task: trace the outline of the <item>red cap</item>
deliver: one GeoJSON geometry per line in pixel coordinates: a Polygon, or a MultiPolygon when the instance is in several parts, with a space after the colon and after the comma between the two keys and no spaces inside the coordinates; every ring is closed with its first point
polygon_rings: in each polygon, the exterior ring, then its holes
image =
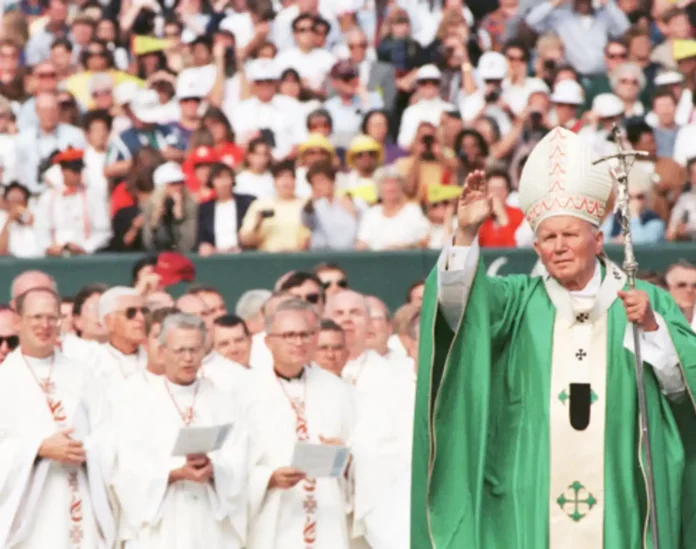
{"type": "Polygon", "coordinates": [[[181,254],[176,252],[163,252],[158,255],[157,263],[154,268],[154,272],[161,277],[161,284],[164,286],[171,286],[183,281],[192,282],[195,278],[195,266],[190,260],[181,254]]]}
{"type": "Polygon", "coordinates": [[[217,153],[213,147],[202,145],[193,150],[190,157],[193,165],[196,166],[202,164],[210,164],[219,162],[219,157],[217,153]]]}
{"type": "Polygon", "coordinates": [[[53,163],[58,164],[62,163],[69,162],[83,161],[84,151],[80,149],[75,149],[70,147],[60,152],[53,157],[53,163]]]}

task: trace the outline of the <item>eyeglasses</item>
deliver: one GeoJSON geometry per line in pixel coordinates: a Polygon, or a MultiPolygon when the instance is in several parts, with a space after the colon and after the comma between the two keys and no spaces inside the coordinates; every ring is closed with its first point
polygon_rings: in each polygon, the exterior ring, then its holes
{"type": "Polygon", "coordinates": [[[110,89],[105,89],[101,90],[94,90],[92,93],[93,96],[107,96],[112,95],[112,90],[110,89]]]}
{"type": "Polygon", "coordinates": [[[19,344],[19,337],[16,335],[11,335],[7,336],[0,336],[0,347],[6,343],[8,348],[12,350],[16,349],[19,344]]]}
{"type": "Polygon", "coordinates": [[[696,290],[696,282],[689,283],[684,281],[681,281],[674,284],[674,287],[678,289],[684,289],[688,287],[692,289],[696,290]]]}
{"type": "Polygon", "coordinates": [[[343,279],[336,280],[332,280],[324,282],[322,282],[322,288],[327,289],[333,285],[334,285],[340,288],[344,288],[344,289],[348,287],[348,283],[346,279],[342,278],[343,279]]]}
{"type": "Polygon", "coordinates": [[[269,336],[278,338],[282,340],[287,343],[293,342],[298,340],[302,343],[308,342],[311,338],[314,332],[308,331],[301,331],[299,332],[286,332],[274,334],[268,334],[269,336]]]}
{"type": "Polygon", "coordinates": [[[121,311],[127,319],[131,320],[135,318],[139,311],[144,316],[149,313],[149,308],[145,307],[129,307],[121,311]]]}
{"type": "Polygon", "coordinates": [[[302,297],[304,300],[312,304],[316,304],[320,302],[322,296],[318,293],[310,293],[303,296],[302,297]]]}
{"type": "Polygon", "coordinates": [[[626,84],[636,86],[638,85],[638,80],[634,79],[619,79],[619,83],[622,84],[626,84]]]}

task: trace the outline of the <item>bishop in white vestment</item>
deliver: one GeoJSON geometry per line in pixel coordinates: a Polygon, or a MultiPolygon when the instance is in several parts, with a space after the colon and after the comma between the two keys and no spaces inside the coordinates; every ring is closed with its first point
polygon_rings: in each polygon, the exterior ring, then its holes
{"type": "Polygon", "coordinates": [[[151,378],[147,386],[133,395],[128,408],[120,416],[116,437],[116,464],[113,483],[121,508],[122,532],[127,532],[126,549],[238,549],[244,546],[246,535],[247,431],[244,420],[231,397],[208,380],[196,378],[204,352],[205,328],[201,320],[191,315],[174,314],[164,319],[160,339],[164,347],[166,370],[163,376],[151,378]],[[230,433],[220,449],[209,453],[177,457],[171,455],[180,428],[225,425],[234,424],[230,433]]]}
{"type": "Polygon", "coordinates": [[[302,472],[290,467],[295,445],[301,441],[329,444],[348,444],[352,435],[353,425],[353,407],[349,387],[334,375],[315,366],[304,366],[309,363],[312,334],[304,308],[293,308],[293,301],[280,306],[270,319],[267,343],[274,357],[274,369],[255,370],[252,393],[255,399],[251,417],[250,436],[252,451],[252,460],[249,485],[250,528],[247,549],[348,549],[349,539],[347,519],[351,498],[348,482],[343,478],[307,478],[302,472]]]}
{"type": "Polygon", "coordinates": [[[115,528],[98,461],[90,441],[90,374],[84,365],[65,358],[55,347],[58,335],[59,298],[51,289],[39,288],[27,292],[17,298],[16,305],[19,321],[20,347],[7,357],[0,369],[0,547],[11,549],[111,549],[114,540],[115,528]]]}

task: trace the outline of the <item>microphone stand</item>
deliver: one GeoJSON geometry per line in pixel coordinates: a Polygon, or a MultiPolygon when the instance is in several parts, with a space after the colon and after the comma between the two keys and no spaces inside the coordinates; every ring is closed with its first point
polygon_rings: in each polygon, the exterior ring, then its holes
{"type": "MultiPolygon", "coordinates": [[[[630,169],[628,159],[648,156],[647,152],[628,150],[623,129],[617,124],[613,124],[612,133],[619,152],[599,159],[592,163],[597,164],[613,159],[617,159],[619,164],[618,168],[614,169],[614,175],[618,183],[617,188],[617,202],[624,247],[624,255],[623,268],[627,275],[629,289],[635,289],[636,275],[638,266],[634,253],[630,224],[628,181],[628,176],[630,169]]],[[[641,444],[645,460],[644,466],[647,488],[647,500],[649,508],[649,522],[651,531],[652,549],[659,549],[658,527],[652,454],[646,396],[644,366],[641,355],[640,344],[640,327],[633,321],[632,331],[633,331],[635,365],[641,435],[641,444]]]]}

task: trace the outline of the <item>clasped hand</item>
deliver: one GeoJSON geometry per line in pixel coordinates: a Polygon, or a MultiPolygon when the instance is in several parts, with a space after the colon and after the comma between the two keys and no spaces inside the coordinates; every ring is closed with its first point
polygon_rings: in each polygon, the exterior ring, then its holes
{"type": "Polygon", "coordinates": [[[83,443],[74,439],[70,436],[75,430],[71,428],[60,431],[49,437],[43,441],[38,451],[39,458],[50,459],[65,464],[79,466],[86,462],[86,455],[83,443]]]}
{"type": "Polygon", "coordinates": [[[187,480],[199,483],[206,483],[213,479],[214,471],[212,463],[206,455],[202,454],[193,454],[187,456],[185,465],[178,469],[172,471],[172,480],[187,480]]]}

